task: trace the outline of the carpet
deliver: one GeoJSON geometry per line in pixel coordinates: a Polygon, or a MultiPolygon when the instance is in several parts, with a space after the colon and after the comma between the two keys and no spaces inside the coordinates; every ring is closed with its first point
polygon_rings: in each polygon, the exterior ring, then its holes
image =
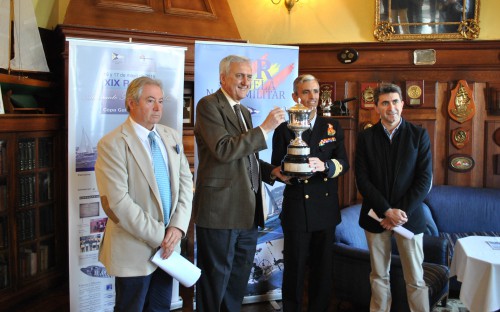
{"type": "Polygon", "coordinates": [[[469,312],[469,311],[463,304],[459,299],[449,299],[448,298],[446,307],[439,307],[435,308],[432,312],[469,312]]]}

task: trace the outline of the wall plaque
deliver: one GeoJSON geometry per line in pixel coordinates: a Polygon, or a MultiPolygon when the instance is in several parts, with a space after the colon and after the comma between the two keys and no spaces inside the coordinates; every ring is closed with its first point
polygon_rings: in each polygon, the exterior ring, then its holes
{"type": "Polygon", "coordinates": [[[413,52],[414,60],[414,65],[432,65],[436,63],[436,51],[433,49],[426,49],[424,50],[416,50],[413,52]]]}
{"type": "Polygon", "coordinates": [[[424,102],[424,82],[422,81],[406,81],[406,97],[405,104],[410,107],[416,107],[421,106],[424,102]]]}
{"type": "Polygon", "coordinates": [[[469,141],[470,137],[470,129],[465,129],[461,127],[453,130],[452,129],[451,137],[451,141],[454,146],[458,149],[460,149],[464,147],[469,141]]]}
{"type": "Polygon", "coordinates": [[[474,116],[475,112],[475,106],[474,101],[472,96],[472,92],[465,80],[460,80],[455,88],[451,92],[451,96],[448,105],[448,111],[450,118],[451,118],[460,123],[470,120],[474,116]]]}
{"type": "Polygon", "coordinates": [[[500,146],[500,128],[498,128],[498,130],[497,128],[493,134],[493,139],[495,143],[499,146],[500,146]]]}
{"type": "Polygon", "coordinates": [[[336,95],[335,93],[336,91],[336,83],[334,82],[324,82],[320,84],[320,104],[321,112],[322,116],[331,116],[331,111],[333,103],[332,98],[335,99],[336,95]]]}
{"type": "Polygon", "coordinates": [[[462,154],[453,154],[455,155],[451,155],[448,159],[448,166],[452,171],[459,172],[465,172],[469,171],[474,168],[475,162],[472,157],[462,154]]]}
{"type": "Polygon", "coordinates": [[[361,108],[366,109],[371,109],[375,107],[374,96],[374,91],[376,87],[377,89],[378,83],[374,82],[363,82],[365,83],[361,83],[361,102],[360,104],[361,108]]]}
{"type": "Polygon", "coordinates": [[[358,53],[355,49],[351,48],[347,48],[339,52],[337,56],[338,59],[341,63],[346,64],[354,63],[358,58],[358,53]]]}

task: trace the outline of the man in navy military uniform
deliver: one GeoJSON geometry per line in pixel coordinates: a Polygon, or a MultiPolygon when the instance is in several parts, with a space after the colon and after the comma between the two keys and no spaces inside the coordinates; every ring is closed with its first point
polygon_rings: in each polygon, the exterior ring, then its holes
{"type": "MultiPolygon", "coordinates": [[[[314,173],[310,178],[300,180],[295,178],[284,181],[286,185],[280,218],[284,236],[284,269],[282,290],[283,294],[283,311],[302,311],[302,299],[303,287],[306,269],[306,264],[309,264],[309,278],[308,311],[327,311],[331,295],[332,255],[331,246],[336,225],[341,222],[339,209],[338,190],[338,177],[346,172],[349,166],[345,149],[343,131],[338,122],[332,118],[317,116],[317,109],[319,98],[319,82],[313,75],[300,75],[294,82],[292,98],[313,110],[310,116],[311,124],[311,129],[304,132],[301,137],[310,147],[309,165],[314,173]]],[[[286,121],[276,129],[273,136],[272,165],[280,166],[282,160],[287,153],[287,147],[296,134],[287,127],[286,121]]],[[[274,169],[273,174],[278,171],[279,167],[274,169]]]]}

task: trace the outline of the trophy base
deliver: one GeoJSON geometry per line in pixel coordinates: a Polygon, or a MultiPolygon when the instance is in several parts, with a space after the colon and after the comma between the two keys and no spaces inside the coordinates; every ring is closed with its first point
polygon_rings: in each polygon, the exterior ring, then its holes
{"type": "Polygon", "coordinates": [[[282,174],[289,177],[301,179],[307,179],[313,176],[315,174],[312,172],[295,172],[281,171],[282,174]]]}
{"type": "Polygon", "coordinates": [[[287,176],[301,178],[308,178],[314,174],[309,166],[308,160],[308,156],[303,155],[299,156],[290,155],[286,155],[282,162],[281,167],[281,173],[287,176]]]}

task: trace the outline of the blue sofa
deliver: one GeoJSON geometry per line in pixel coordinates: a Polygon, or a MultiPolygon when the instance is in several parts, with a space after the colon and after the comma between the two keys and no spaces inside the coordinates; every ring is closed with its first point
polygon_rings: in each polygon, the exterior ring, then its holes
{"type": "MultiPolygon", "coordinates": [[[[494,189],[440,185],[433,187],[424,202],[424,203],[431,215],[427,217],[429,234],[435,236],[443,237],[448,241],[450,262],[453,256],[453,250],[457,239],[464,237],[473,235],[480,236],[500,236],[500,189],[494,189]]],[[[450,280],[450,291],[458,292],[460,288],[460,283],[456,281],[456,276],[450,280]]]]}
{"type": "MultiPolygon", "coordinates": [[[[427,227],[424,237],[424,278],[429,286],[430,302],[432,308],[439,302],[445,303],[449,291],[458,293],[460,286],[455,277],[451,278],[448,285],[449,272],[448,267],[451,262],[455,243],[459,238],[472,235],[500,236],[500,189],[492,189],[440,185],[433,187],[424,201],[423,206],[427,222],[427,227]]],[[[365,236],[363,231],[358,224],[360,204],[341,209],[342,221],[336,228],[333,249],[334,256],[333,262],[334,296],[340,299],[355,303],[357,307],[365,308],[369,306],[370,294],[369,276],[370,272],[369,254],[365,236]]],[[[391,289],[393,298],[392,311],[408,311],[402,267],[394,245],[391,266],[391,289]]]]}
{"type": "MultiPolygon", "coordinates": [[[[358,224],[361,205],[360,204],[341,209],[342,222],[336,228],[333,249],[333,296],[342,302],[346,301],[354,305],[355,310],[368,310],[371,294],[369,276],[371,269],[368,248],[364,232],[358,224]]],[[[429,298],[431,310],[439,303],[446,304],[448,293],[449,270],[448,265],[448,240],[438,236],[424,235],[424,279],[429,287],[429,298]]],[[[401,262],[397,253],[397,249],[394,245],[391,261],[391,285],[392,301],[391,310],[399,312],[409,311],[401,262]]],[[[431,212],[427,210],[427,214],[429,217],[431,212]]]]}

